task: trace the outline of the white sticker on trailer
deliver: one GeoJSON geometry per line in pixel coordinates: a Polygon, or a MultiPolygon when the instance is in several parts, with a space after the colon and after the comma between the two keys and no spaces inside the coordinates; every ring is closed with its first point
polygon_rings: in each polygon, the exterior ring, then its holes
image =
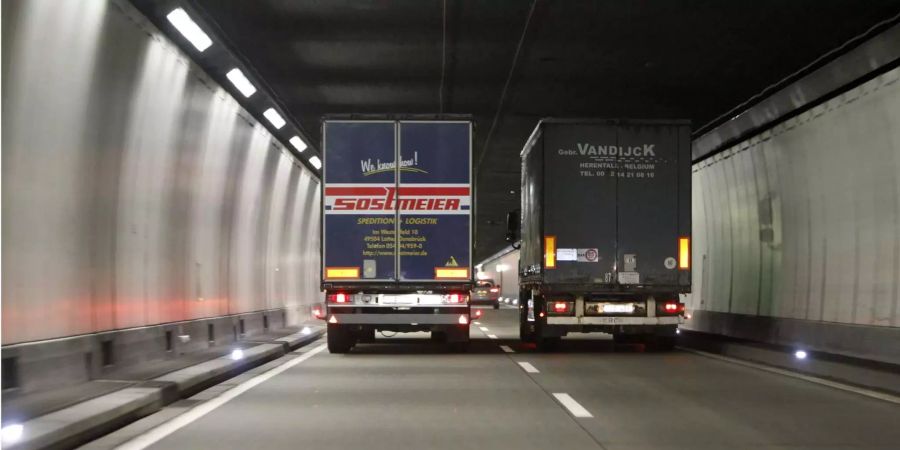
{"type": "Polygon", "coordinates": [[[556,252],[556,257],[557,261],[577,261],[577,249],[571,248],[558,248],[556,252]]]}
{"type": "Polygon", "coordinates": [[[640,280],[639,273],[637,272],[618,272],[618,280],[619,284],[639,284],[640,280]]]}

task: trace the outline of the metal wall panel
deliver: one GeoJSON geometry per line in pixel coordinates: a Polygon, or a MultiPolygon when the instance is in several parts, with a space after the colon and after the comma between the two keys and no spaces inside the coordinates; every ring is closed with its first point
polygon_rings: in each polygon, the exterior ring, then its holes
{"type": "Polygon", "coordinates": [[[318,253],[319,181],[279,145],[263,126],[255,122],[227,93],[198,70],[179,50],[122,1],[11,0],[2,2],[3,192],[3,344],[274,308],[287,307],[289,322],[305,318],[305,305],[321,301],[317,279],[318,253]]]}
{"type": "Polygon", "coordinates": [[[695,205],[694,214],[694,263],[695,287],[689,302],[693,309],[859,325],[900,326],[898,283],[900,279],[900,187],[900,69],[895,69],[694,166],[694,174],[695,205]]]}

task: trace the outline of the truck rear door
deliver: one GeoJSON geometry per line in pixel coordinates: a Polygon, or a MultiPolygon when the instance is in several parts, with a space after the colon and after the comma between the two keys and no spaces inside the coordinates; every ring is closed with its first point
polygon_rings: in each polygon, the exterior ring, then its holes
{"type": "Polygon", "coordinates": [[[323,127],[324,142],[323,281],[346,284],[373,282],[467,282],[471,280],[471,123],[467,121],[378,121],[328,120],[323,127]]]}

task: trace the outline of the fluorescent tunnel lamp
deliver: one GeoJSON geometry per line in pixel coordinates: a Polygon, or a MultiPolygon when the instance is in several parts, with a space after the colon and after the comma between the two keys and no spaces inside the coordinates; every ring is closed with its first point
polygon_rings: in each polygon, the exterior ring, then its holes
{"type": "Polygon", "coordinates": [[[227,72],[226,76],[237,89],[246,97],[252,96],[257,90],[253,84],[247,79],[240,69],[235,68],[227,72]]]}
{"type": "Polygon", "coordinates": [[[212,46],[212,41],[209,37],[190,17],[183,8],[176,8],[166,16],[170,23],[190,42],[201,52],[212,46]]]}
{"type": "Polygon", "coordinates": [[[266,119],[277,129],[282,128],[286,123],[282,116],[273,108],[268,108],[270,109],[265,110],[263,114],[266,119]]]}
{"type": "Polygon", "coordinates": [[[310,165],[311,163],[316,169],[320,169],[321,167],[321,161],[317,156],[313,156],[309,158],[310,165]]]}
{"type": "Polygon", "coordinates": [[[290,144],[296,148],[299,152],[303,152],[307,147],[307,144],[298,137],[299,136],[295,136],[289,139],[290,144]]]}

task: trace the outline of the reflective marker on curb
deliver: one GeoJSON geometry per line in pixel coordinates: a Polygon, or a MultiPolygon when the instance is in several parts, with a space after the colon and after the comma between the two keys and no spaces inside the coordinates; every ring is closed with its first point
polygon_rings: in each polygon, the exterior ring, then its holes
{"type": "Polygon", "coordinates": [[[574,417],[587,418],[593,417],[592,414],[583,407],[577,402],[567,393],[553,393],[553,395],[574,417]]]}
{"type": "Polygon", "coordinates": [[[500,348],[506,353],[514,353],[514,350],[510,347],[505,345],[501,345],[500,348]]]}
{"type": "Polygon", "coordinates": [[[518,362],[518,365],[524,370],[528,373],[539,373],[539,370],[536,368],[531,364],[527,362],[518,362]]]}

